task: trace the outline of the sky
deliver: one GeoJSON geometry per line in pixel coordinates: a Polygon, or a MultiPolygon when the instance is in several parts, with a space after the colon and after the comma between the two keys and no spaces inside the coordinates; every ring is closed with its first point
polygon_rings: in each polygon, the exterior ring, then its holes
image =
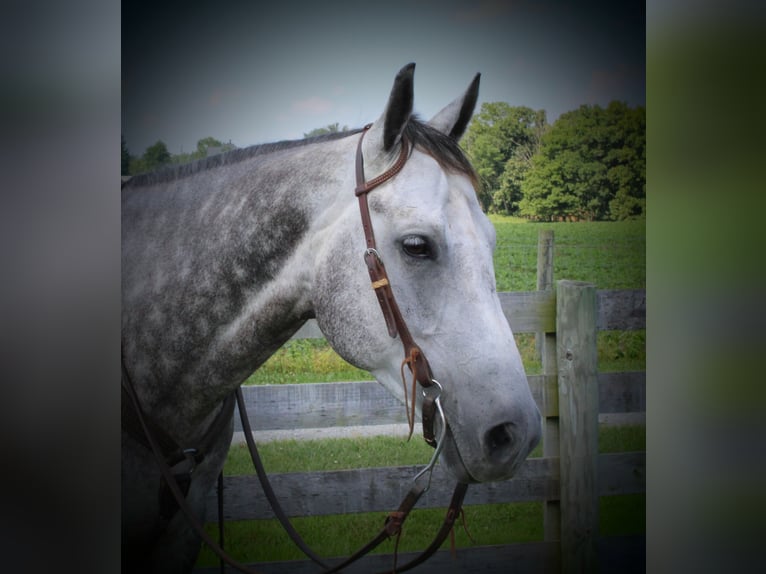
{"type": "Polygon", "coordinates": [[[499,101],[546,110],[549,122],[583,104],[605,105],[616,99],[631,105],[645,105],[645,3],[634,0],[615,1],[415,0],[347,1],[270,0],[266,2],[234,0],[135,0],[122,3],[122,132],[131,155],[138,155],[158,140],[164,141],[172,154],[193,151],[199,139],[210,136],[239,147],[300,137],[313,129],[335,123],[350,128],[358,128],[382,115],[396,72],[409,62],[415,62],[415,112],[426,120],[464,92],[476,72],[482,73],[477,112],[482,103],[499,101]]]}

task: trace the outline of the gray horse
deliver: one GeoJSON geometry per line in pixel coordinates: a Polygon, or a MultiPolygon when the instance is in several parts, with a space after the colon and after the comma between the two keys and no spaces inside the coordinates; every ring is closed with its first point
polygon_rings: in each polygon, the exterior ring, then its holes
{"type": "MultiPolygon", "coordinates": [[[[355,192],[355,158],[360,130],[327,137],[253,147],[131,179],[122,189],[122,330],[123,382],[131,380],[140,406],[165,449],[169,464],[192,478],[183,485],[187,501],[199,516],[226,458],[232,432],[232,392],[310,318],[316,318],[325,337],[345,360],[372,373],[379,383],[404,402],[401,342],[390,336],[363,260],[366,245],[355,192]]],[[[402,171],[369,193],[369,207],[379,253],[407,326],[428,360],[443,390],[442,399],[447,425],[440,463],[461,483],[497,481],[510,478],[540,439],[541,417],[530,392],[519,353],[497,296],[493,269],[494,229],[481,210],[476,194],[477,177],[457,143],[472,116],[478,93],[479,75],[462,95],[426,123],[412,116],[414,63],[397,74],[384,114],[365,133],[361,150],[368,180],[388,170],[397,159],[405,139],[410,147],[402,171]]],[[[165,492],[157,463],[123,395],[122,472],[122,542],[124,571],[187,572],[193,567],[201,542],[165,492]]]]}

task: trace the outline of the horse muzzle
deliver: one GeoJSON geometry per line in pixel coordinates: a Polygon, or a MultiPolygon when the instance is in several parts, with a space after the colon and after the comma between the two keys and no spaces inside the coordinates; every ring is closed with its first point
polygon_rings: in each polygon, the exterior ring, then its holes
{"type": "Polygon", "coordinates": [[[512,477],[540,440],[542,432],[541,416],[535,405],[534,410],[521,413],[514,417],[509,417],[496,423],[480,420],[474,423],[464,423],[459,426],[448,423],[448,430],[442,455],[442,461],[445,467],[458,481],[472,483],[503,481],[512,477]]]}

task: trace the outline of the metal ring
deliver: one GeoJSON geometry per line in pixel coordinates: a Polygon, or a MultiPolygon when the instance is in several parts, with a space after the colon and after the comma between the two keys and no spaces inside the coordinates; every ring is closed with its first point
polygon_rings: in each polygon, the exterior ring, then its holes
{"type": "MultiPolygon", "coordinates": [[[[425,492],[430,489],[431,480],[434,467],[443,448],[447,425],[446,420],[439,396],[437,396],[434,400],[441,423],[441,429],[436,448],[427,466],[423,469],[414,477],[413,482],[417,482],[420,477],[427,473],[428,473],[428,482],[423,492],[425,492]]],[[[433,380],[433,382],[437,384],[441,392],[442,387],[437,381],[433,380]]]]}
{"type": "Polygon", "coordinates": [[[441,384],[435,379],[431,378],[432,385],[428,387],[422,387],[422,395],[425,399],[428,395],[426,391],[431,389],[434,384],[437,388],[438,386],[438,390],[434,399],[435,400],[439,399],[443,392],[443,388],[441,384]]]}

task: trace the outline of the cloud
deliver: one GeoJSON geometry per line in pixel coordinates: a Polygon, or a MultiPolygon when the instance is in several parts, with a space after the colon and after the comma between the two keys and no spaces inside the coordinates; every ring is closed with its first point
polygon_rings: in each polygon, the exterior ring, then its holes
{"type": "Polygon", "coordinates": [[[332,109],[333,105],[332,101],[318,96],[313,96],[305,99],[294,101],[291,107],[294,112],[312,115],[320,115],[325,113],[332,109]]]}

